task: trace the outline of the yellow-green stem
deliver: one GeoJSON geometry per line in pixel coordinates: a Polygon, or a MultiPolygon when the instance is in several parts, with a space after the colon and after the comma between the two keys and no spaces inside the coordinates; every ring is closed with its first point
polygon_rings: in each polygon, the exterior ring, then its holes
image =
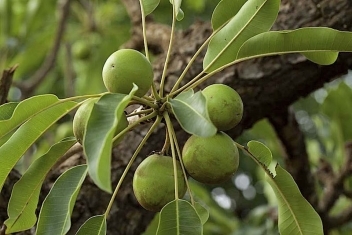
{"type": "Polygon", "coordinates": [[[160,117],[162,116],[158,116],[156,120],[153,124],[151,128],[149,129],[147,133],[138,146],[130,160],[116,186],[112,196],[110,200],[105,213],[103,214],[107,217],[112,207],[113,203],[115,199],[119,189],[134,161],[144,145],[151,135],[156,127],[160,124],[162,118],[160,117]]]}
{"type": "Polygon", "coordinates": [[[136,101],[141,104],[148,106],[154,109],[157,109],[158,107],[157,105],[143,98],[137,97],[138,96],[133,96],[132,100],[136,101]]]}
{"type": "Polygon", "coordinates": [[[175,4],[172,4],[173,8],[172,24],[171,28],[171,32],[169,44],[167,53],[163,70],[160,84],[159,95],[161,97],[163,97],[164,93],[164,86],[166,75],[168,64],[170,57],[173,41],[175,28],[176,16],[176,9],[175,4]]]}
{"type": "Polygon", "coordinates": [[[121,137],[123,135],[134,128],[135,127],[140,124],[140,123],[153,118],[157,115],[157,112],[155,111],[150,114],[141,118],[137,121],[130,125],[128,125],[128,127],[123,130],[117,135],[112,139],[114,140],[112,140],[115,145],[115,141],[121,137]]]}
{"type": "Polygon", "coordinates": [[[175,200],[179,199],[178,196],[178,182],[177,169],[177,165],[175,149],[175,144],[173,139],[172,130],[173,132],[172,123],[167,112],[164,112],[163,114],[166,124],[170,141],[172,155],[173,163],[174,176],[175,186],[175,200]]]}
{"type": "Polygon", "coordinates": [[[151,107],[150,109],[142,110],[141,110],[137,112],[133,112],[129,114],[126,115],[126,117],[130,117],[143,114],[148,114],[152,112],[153,110],[151,107]]]}
{"type": "Polygon", "coordinates": [[[176,145],[177,154],[179,158],[180,163],[184,176],[188,192],[189,192],[189,194],[191,202],[192,205],[195,206],[195,202],[189,184],[187,177],[187,175],[182,159],[182,154],[180,150],[176,135],[175,131],[174,130],[172,125],[173,132],[172,132],[174,139],[175,147],[176,145]]]}
{"type": "MultiPolygon", "coordinates": [[[[190,60],[182,73],[178,79],[170,92],[171,93],[177,89],[178,89],[180,83],[181,83],[189,69],[195,60],[196,58],[212,38],[214,35],[218,30],[214,31],[200,47],[190,60]]],[[[202,71],[201,75],[203,73],[202,71]]]]}
{"type": "Polygon", "coordinates": [[[165,141],[163,146],[161,152],[162,155],[166,155],[164,154],[169,150],[170,146],[170,139],[169,137],[167,127],[165,130],[166,134],[165,135],[165,141]]]}

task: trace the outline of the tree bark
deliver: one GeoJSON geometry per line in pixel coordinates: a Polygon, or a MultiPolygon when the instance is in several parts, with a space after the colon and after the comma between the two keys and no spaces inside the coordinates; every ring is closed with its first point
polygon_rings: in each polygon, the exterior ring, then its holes
{"type": "MultiPolygon", "coordinates": [[[[275,56],[247,61],[228,68],[210,79],[207,83],[225,83],[236,89],[243,99],[244,107],[243,121],[234,129],[227,132],[233,138],[238,137],[243,131],[252,127],[254,123],[264,118],[271,117],[287,112],[289,106],[300,98],[306,96],[326,83],[338,78],[347,73],[352,67],[352,54],[341,53],[337,61],[333,65],[327,66],[316,65],[300,55],[275,56]]],[[[326,26],[341,30],[352,31],[352,3],[348,0],[283,0],[278,19],[273,28],[274,30],[283,29],[293,29],[309,26],[326,26]]],[[[164,128],[160,128],[154,134],[143,149],[128,175],[115,201],[114,206],[108,219],[108,234],[123,235],[141,234],[153,217],[153,213],[147,211],[138,205],[134,197],[131,185],[134,170],[139,162],[153,151],[157,151],[162,148],[165,132],[164,128]]],[[[209,22],[195,22],[188,30],[176,32],[176,38],[169,66],[167,80],[168,87],[174,82],[197,49],[211,32],[211,28],[209,22]]],[[[103,213],[111,196],[99,190],[90,180],[86,180],[77,201],[72,218],[72,235],[83,222],[91,216],[103,213]]],[[[128,134],[127,138],[114,150],[112,173],[114,185],[116,184],[148,125],[145,125],[128,134]]],[[[316,196],[313,187],[311,170],[304,166],[293,157],[286,159],[289,171],[297,181],[300,188],[306,198],[312,202],[316,196]],[[301,172],[306,172],[302,177],[301,172]]],[[[148,31],[152,48],[159,53],[159,57],[154,64],[156,79],[160,78],[165,57],[165,44],[168,40],[169,35],[153,33],[156,31],[148,31]]],[[[0,212],[5,211],[11,187],[18,177],[15,172],[12,172],[1,195],[0,212]]],[[[134,34],[128,46],[142,49],[139,20],[132,18],[134,29],[134,34]]],[[[48,181],[43,194],[58,174],[71,165],[75,165],[84,160],[81,156],[77,155],[60,166],[57,172],[48,181]]],[[[198,58],[187,75],[186,81],[195,76],[202,70],[202,59],[198,58]]],[[[161,26],[154,22],[150,22],[148,27],[159,29],[159,33],[169,32],[169,27],[161,26]]],[[[137,1],[125,0],[127,8],[132,11],[134,16],[139,15],[135,12],[137,1]]],[[[178,126],[177,131],[181,143],[185,142],[187,135],[178,126]]],[[[6,214],[0,213],[0,221],[6,220],[6,214]]],[[[301,145],[302,139],[295,141],[301,145]]],[[[293,139],[291,143],[296,143],[293,139]]],[[[306,161],[308,156],[304,156],[306,161]]]]}

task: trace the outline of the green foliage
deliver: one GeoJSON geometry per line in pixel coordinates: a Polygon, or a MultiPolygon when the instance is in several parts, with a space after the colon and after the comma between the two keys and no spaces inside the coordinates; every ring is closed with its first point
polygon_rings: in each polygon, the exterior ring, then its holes
{"type": "Polygon", "coordinates": [[[77,232],[76,235],[105,235],[106,233],[106,219],[105,215],[98,215],[90,218],[83,224],[77,232]]]}
{"type": "MultiPolygon", "coordinates": [[[[173,8],[172,23],[170,45],[160,82],[153,83],[149,95],[139,94],[137,85],[127,94],[104,92],[101,70],[108,55],[129,37],[127,15],[120,4],[113,1],[98,1],[93,15],[81,2],[72,2],[72,17],[68,18],[66,35],[61,40],[66,50],[59,50],[55,67],[36,90],[36,94],[51,93],[70,98],[58,99],[56,95],[37,95],[17,103],[13,102],[0,106],[0,190],[11,171],[32,146],[38,145],[41,150],[52,144],[48,139],[57,139],[46,136],[48,130],[72,123],[69,113],[89,98],[99,99],[89,114],[82,146],[89,165],[82,165],[71,168],[59,177],[42,205],[37,226],[37,234],[66,234],[70,228],[70,218],[76,198],[87,173],[100,189],[113,194],[104,214],[92,217],[83,224],[76,234],[106,234],[106,221],[117,193],[135,159],[152,134],[164,118],[167,134],[161,154],[172,152],[172,171],[177,172],[177,159],[183,158],[171,118],[175,118],[186,133],[211,139],[218,133],[210,118],[207,101],[202,91],[194,92],[195,88],[221,70],[241,61],[259,57],[290,53],[301,53],[313,62],[324,65],[334,63],[340,51],[352,51],[352,33],[326,28],[305,28],[293,30],[268,32],[277,17],[280,0],[221,0],[214,11],[211,20],[213,32],[196,53],[169,92],[165,85],[176,22],[191,13],[188,6],[180,0],[161,2],[157,0],[140,0],[146,59],[150,61],[144,17],[150,14],[159,15],[158,11],[173,8]],[[145,122],[153,122],[130,159],[114,191],[111,187],[111,151],[126,132],[145,122]],[[203,71],[186,84],[179,86],[200,51],[208,45],[203,64],[203,71]],[[130,125],[120,133],[115,132],[124,111],[136,104],[141,106],[128,114],[130,125]],[[85,45],[80,45],[82,38],[87,38],[85,45]],[[77,74],[72,75],[73,69],[77,74]]],[[[57,21],[53,16],[55,12],[52,1],[34,0],[25,2],[4,0],[0,4],[1,27],[0,42],[0,63],[0,68],[15,63],[21,63],[15,79],[20,85],[44,61],[53,43],[57,21]]],[[[167,204],[157,216],[148,232],[154,234],[233,234],[236,229],[237,234],[275,233],[276,226],[271,219],[269,225],[263,225],[268,219],[265,215],[271,208],[264,207],[253,210],[247,214],[250,222],[259,226],[255,228],[247,226],[238,218],[219,207],[209,193],[215,187],[200,185],[185,177],[189,192],[183,200],[178,198],[167,204]]],[[[312,206],[304,199],[290,174],[277,164],[274,172],[269,169],[273,156],[269,148],[258,141],[249,141],[246,147],[236,143],[258,166],[267,175],[266,179],[273,189],[272,198],[265,198],[278,204],[278,227],[281,234],[322,234],[322,222],[312,206]]],[[[41,186],[50,169],[57,161],[76,142],[70,139],[56,144],[43,156],[30,163],[28,169],[14,187],[8,208],[7,233],[21,231],[31,228],[36,222],[36,209],[41,186]]],[[[321,151],[326,158],[338,155],[341,162],[343,154],[343,143],[352,136],[350,125],[350,104],[342,104],[341,100],[352,100],[351,88],[342,83],[335,91],[331,91],[321,108],[327,117],[314,117],[314,125],[327,129],[334,140],[326,140],[326,149],[314,149],[310,143],[308,148],[319,157],[321,151]],[[332,124],[326,125],[326,119],[330,120],[332,124]]],[[[281,154],[275,137],[270,131],[267,124],[256,125],[265,130],[264,137],[268,141],[276,156],[281,154]]],[[[209,1],[198,0],[192,5],[193,9],[208,6],[209,1]]],[[[179,192],[177,174],[173,174],[175,191],[179,192]]],[[[221,186],[235,191],[233,182],[225,183],[221,186]]],[[[322,146],[322,141],[311,140],[307,142],[322,146]]],[[[222,149],[216,156],[215,161],[226,153],[222,149]]],[[[181,170],[186,175],[182,159],[180,160],[181,170]]],[[[140,68],[138,62],[132,60],[134,68],[140,68]]],[[[246,159],[240,159],[242,163],[248,167],[246,159]]],[[[232,167],[238,163],[224,162],[232,167]]],[[[233,148],[235,143],[230,138],[230,144],[233,148]]],[[[323,133],[317,132],[318,137],[323,137],[323,133]]],[[[212,169],[204,173],[210,175],[212,169]]]]}
{"type": "Polygon", "coordinates": [[[187,201],[178,199],[169,203],[164,207],[160,213],[158,230],[156,234],[159,235],[175,234],[176,235],[201,235],[203,230],[202,227],[202,222],[195,208],[187,201]]]}
{"type": "Polygon", "coordinates": [[[57,179],[49,193],[45,199],[41,208],[37,225],[36,234],[40,235],[45,234],[66,234],[70,228],[71,224],[70,218],[80,188],[84,180],[87,173],[87,165],[80,165],[72,168],[68,170],[64,173],[57,179]]]}
{"type": "MultiPolygon", "coordinates": [[[[1,189],[8,175],[17,162],[22,156],[30,147],[48,128],[59,120],[63,116],[73,109],[76,105],[76,103],[71,101],[57,101],[46,109],[36,113],[36,115],[19,127],[11,137],[0,148],[0,166],[3,168],[0,172],[0,189],[1,189]]],[[[17,117],[14,122],[10,118],[10,122],[7,127],[2,129],[8,130],[10,127],[14,127],[18,125],[17,117]]],[[[22,111],[21,115],[24,119],[28,118],[26,111],[22,111]]],[[[34,107],[41,104],[41,100],[45,103],[48,100],[44,98],[39,101],[34,107]]],[[[2,134],[6,131],[1,131],[2,134]]]]}
{"type": "Polygon", "coordinates": [[[210,120],[207,110],[206,104],[206,100],[204,96],[201,92],[194,93],[193,90],[189,90],[189,91],[182,93],[173,99],[169,101],[176,118],[184,130],[189,133],[192,134],[205,137],[214,135],[217,131],[215,127],[210,120]]]}
{"type": "Polygon", "coordinates": [[[7,227],[6,233],[11,233],[24,230],[29,229],[35,225],[37,218],[35,213],[36,211],[41,187],[46,175],[57,161],[76,141],[71,139],[60,142],[54,145],[46,154],[34,161],[18,182],[14,186],[8,207],[8,212],[9,218],[4,223],[7,227]]]}
{"type": "Polygon", "coordinates": [[[94,105],[87,124],[87,129],[84,136],[83,143],[84,148],[87,159],[89,175],[96,184],[102,189],[108,192],[111,192],[111,174],[110,170],[111,160],[111,151],[113,143],[112,141],[119,119],[120,119],[125,108],[138,88],[135,86],[129,95],[117,94],[107,94],[102,96],[94,105]]]}
{"type": "Polygon", "coordinates": [[[244,43],[238,54],[237,59],[248,59],[260,56],[265,56],[289,53],[295,53],[300,52],[315,63],[326,65],[334,63],[337,59],[338,51],[350,51],[352,47],[352,32],[343,32],[328,28],[302,28],[296,30],[288,31],[266,32],[253,37],[244,43]]]}
{"type": "Polygon", "coordinates": [[[207,52],[204,58],[203,65],[205,72],[211,72],[225,65],[230,63],[236,59],[238,51],[244,42],[257,34],[268,31],[272,26],[276,19],[279,10],[280,2],[279,0],[248,0],[233,18],[213,36],[209,44],[207,52]]]}

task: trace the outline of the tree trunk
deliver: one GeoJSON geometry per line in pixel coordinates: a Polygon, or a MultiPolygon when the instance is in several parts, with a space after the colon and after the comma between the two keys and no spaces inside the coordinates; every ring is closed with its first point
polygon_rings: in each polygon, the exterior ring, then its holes
{"type": "MultiPolygon", "coordinates": [[[[264,118],[270,118],[274,126],[285,126],[289,125],[296,130],[295,124],[284,118],[275,120],[276,116],[289,115],[287,111],[289,106],[300,98],[306,96],[326,83],[346,74],[348,70],[352,68],[352,54],[341,53],[335,64],[328,66],[320,66],[309,61],[302,56],[297,54],[256,59],[238,64],[223,71],[206,83],[225,83],[237,90],[244,102],[244,112],[243,121],[234,129],[227,132],[234,139],[246,129],[252,127],[255,122],[264,118]]],[[[352,31],[352,3],[348,0],[282,0],[279,17],[273,29],[293,29],[309,26],[326,26],[341,30],[352,31]]],[[[119,192],[108,220],[108,234],[121,235],[133,235],[142,233],[153,217],[153,213],[147,211],[138,205],[134,197],[131,185],[133,172],[140,161],[151,153],[161,149],[164,141],[165,132],[164,128],[159,128],[144,147],[124,182],[119,192]]],[[[168,72],[167,83],[172,84],[182,71],[193,54],[211,32],[211,28],[209,22],[195,22],[188,30],[177,32],[168,72]]],[[[309,166],[307,154],[300,154],[306,150],[301,135],[295,135],[285,140],[285,135],[284,131],[279,135],[288,152],[285,158],[286,166],[297,182],[302,193],[315,207],[317,203],[317,199],[311,170],[309,166]],[[296,146],[303,151],[291,152],[296,146]]],[[[111,196],[99,190],[90,180],[86,180],[77,201],[72,218],[72,235],[86,219],[94,215],[103,213],[111,196]]],[[[114,150],[112,176],[115,186],[128,161],[149,125],[145,125],[128,134],[125,140],[114,150]]],[[[160,54],[154,66],[158,80],[162,71],[169,35],[165,34],[170,32],[169,28],[150,21],[148,25],[148,35],[150,39],[150,47],[160,54]]],[[[138,1],[124,0],[132,18],[134,35],[126,46],[143,49],[138,14],[134,11],[138,10],[138,1]]],[[[9,197],[11,186],[19,176],[12,172],[1,195],[0,207],[0,221],[4,221],[6,217],[6,203],[9,197]]],[[[81,156],[76,155],[64,163],[48,181],[43,193],[47,191],[48,186],[66,168],[84,161],[81,156]]],[[[202,71],[202,61],[199,57],[185,79],[188,80],[202,71]]],[[[177,126],[178,136],[182,144],[188,136],[177,126]]]]}

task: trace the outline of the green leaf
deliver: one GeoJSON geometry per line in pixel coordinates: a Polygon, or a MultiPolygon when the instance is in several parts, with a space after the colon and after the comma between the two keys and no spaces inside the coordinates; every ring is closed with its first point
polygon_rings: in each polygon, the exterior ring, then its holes
{"type": "Polygon", "coordinates": [[[110,93],[102,96],[94,105],[88,121],[83,143],[84,151],[87,158],[88,168],[89,175],[98,187],[107,192],[111,192],[111,161],[112,141],[119,119],[138,88],[135,85],[129,95],[119,94],[112,94],[110,93]]]}
{"type": "Polygon", "coordinates": [[[50,234],[61,235],[66,234],[70,228],[71,224],[70,218],[78,193],[87,173],[87,165],[80,165],[72,168],[63,173],[56,181],[44,201],[40,212],[37,226],[36,235],[52,235],[50,234]]]}
{"type": "Polygon", "coordinates": [[[318,235],[323,234],[322,222],[319,216],[315,210],[301,194],[298,187],[290,174],[278,165],[276,167],[276,176],[267,168],[267,163],[271,155],[271,153],[269,149],[258,142],[251,141],[247,146],[251,146],[251,151],[248,150],[248,152],[255,162],[264,170],[267,175],[266,179],[273,189],[278,201],[279,216],[279,230],[281,235],[290,235],[294,234],[305,235],[318,235]]]}
{"type": "Polygon", "coordinates": [[[0,106],[0,121],[3,120],[9,119],[12,116],[15,109],[19,103],[15,102],[9,102],[11,103],[6,103],[0,106]]]}
{"type": "Polygon", "coordinates": [[[20,179],[14,186],[8,207],[8,214],[9,218],[4,222],[7,228],[6,233],[12,233],[26,230],[34,226],[37,219],[35,212],[36,212],[41,186],[48,172],[56,162],[76,141],[72,139],[60,142],[51,147],[51,149],[44,155],[34,161],[20,179]]]}
{"type": "Polygon", "coordinates": [[[32,97],[25,100],[19,103],[16,107],[12,114],[11,118],[5,119],[0,121],[0,138],[1,138],[14,129],[38,113],[50,107],[54,104],[60,100],[54,95],[49,94],[47,95],[41,95],[32,97]]]}
{"type": "Polygon", "coordinates": [[[260,33],[268,31],[276,20],[280,4],[280,0],[248,0],[233,18],[220,30],[214,35],[209,44],[203,63],[203,67],[206,72],[211,72],[223,66],[235,61],[239,50],[243,43],[250,38],[260,33]]]}
{"type": "MultiPolygon", "coordinates": [[[[7,176],[10,172],[17,162],[28,149],[46,130],[63,116],[76,107],[76,103],[71,101],[67,101],[61,102],[52,107],[48,108],[32,117],[32,118],[18,128],[14,134],[9,138],[7,142],[3,144],[0,148],[0,191],[7,176]]],[[[6,124],[0,124],[0,128],[1,127],[6,124]]],[[[17,110],[20,108],[19,106],[15,109],[17,110]]]]}
{"type": "Polygon", "coordinates": [[[169,203],[162,209],[160,213],[159,224],[158,229],[156,234],[159,235],[171,235],[169,234],[176,235],[200,235],[203,233],[203,229],[201,221],[196,211],[188,201],[178,199],[173,201],[169,203]]]}
{"type": "Polygon", "coordinates": [[[103,215],[98,215],[90,218],[83,224],[77,232],[76,235],[105,235],[106,233],[106,217],[103,215]]]}
{"type": "Polygon", "coordinates": [[[145,16],[149,15],[150,14],[156,9],[160,2],[160,0],[141,0],[142,6],[143,8],[142,9],[144,12],[145,16]]]}
{"type": "Polygon", "coordinates": [[[176,17],[178,21],[179,19],[179,21],[183,19],[184,15],[183,10],[182,12],[181,6],[182,0],[170,0],[171,5],[172,4],[175,4],[174,8],[175,6],[176,17]]]}
{"type": "Polygon", "coordinates": [[[201,220],[201,223],[204,225],[207,221],[209,218],[209,210],[201,204],[198,202],[196,202],[194,207],[198,214],[201,220]]]}
{"type": "Polygon", "coordinates": [[[216,7],[212,15],[211,21],[213,30],[215,31],[226,23],[233,17],[236,15],[241,8],[247,1],[248,0],[221,0],[216,7]]]}
{"type": "Polygon", "coordinates": [[[206,99],[201,91],[194,94],[194,90],[190,90],[181,93],[173,99],[169,100],[170,103],[175,116],[178,121],[183,129],[187,132],[198,136],[207,137],[215,135],[217,130],[210,120],[207,109],[206,103],[206,99]]]}
{"type": "Polygon", "coordinates": [[[352,52],[352,32],[348,32],[340,31],[329,28],[308,27],[289,31],[275,31],[262,33],[251,38],[244,43],[239,52],[237,59],[243,60],[244,59],[249,59],[258,57],[289,53],[301,53],[314,62],[325,65],[333,63],[336,60],[338,51],[352,52]]]}
{"type": "Polygon", "coordinates": [[[281,167],[278,164],[276,167],[276,177],[268,176],[267,178],[268,182],[272,187],[274,191],[278,201],[279,215],[278,222],[279,230],[281,235],[290,235],[294,234],[307,235],[323,235],[323,229],[322,222],[318,214],[314,209],[302,195],[299,190],[299,189],[291,175],[281,167]]]}
{"type": "Polygon", "coordinates": [[[249,141],[247,144],[249,152],[255,156],[264,166],[268,167],[272,160],[272,154],[269,148],[260,142],[256,141],[249,141]]]}

